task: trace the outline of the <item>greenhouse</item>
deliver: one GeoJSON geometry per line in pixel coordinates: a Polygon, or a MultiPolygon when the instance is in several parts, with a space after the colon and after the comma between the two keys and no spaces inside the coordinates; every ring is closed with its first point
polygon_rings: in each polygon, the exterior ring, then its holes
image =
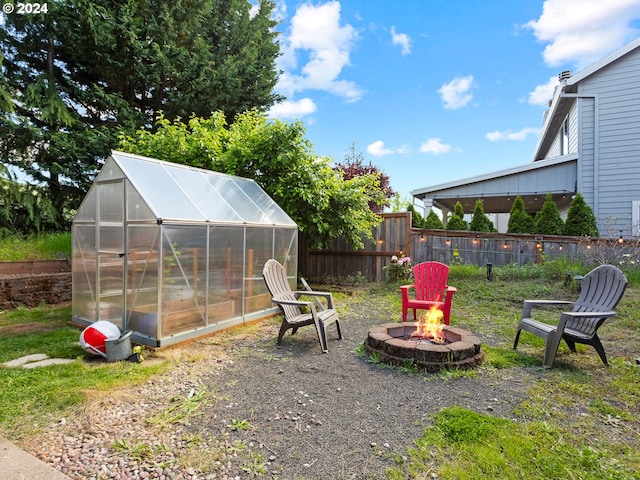
{"type": "Polygon", "coordinates": [[[113,151],[100,171],[77,212],[72,225],[72,256],[73,322],[83,327],[102,319],[115,323],[123,331],[132,331],[133,342],[156,347],[170,345],[277,313],[262,277],[262,268],[267,259],[274,258],[285,265],[291,282],[295,286],[297,267],[297,224],[252,180],[113,151]]]}

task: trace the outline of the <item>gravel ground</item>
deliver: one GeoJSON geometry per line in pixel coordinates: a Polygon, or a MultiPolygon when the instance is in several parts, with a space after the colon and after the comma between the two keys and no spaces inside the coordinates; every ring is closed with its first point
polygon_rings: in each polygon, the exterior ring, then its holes
{"type": "Polygon", "coordinates": [[[161,352],[160,356],[169,357],[176,367],[139,386],[91,398],[85,411],[76,418],[62,419],[46,433],[20,446],[74,479],[231,479],[256,477],[286,479],[384,479],[384,469],[398,465],[429,422],[429,416],[447,405],[458,405],[500,417],[511,417],[513,407],[522,397],[535,372],[512,368],[505,372],[481,367],[475,378],[422,374],[413,375],[371,364],[353,353],[364,340],[370,326],[389,321],[388,306],[369,304],[358,298],[346,300],[353,305],[340,317],[344,340],[338,341],[334,331],[329,332],[329,354],[322,354],[313,327],[304,327],[294,336],[286,335],[281,349],[274,344],[279,325],[277,319],[161,352]]]}

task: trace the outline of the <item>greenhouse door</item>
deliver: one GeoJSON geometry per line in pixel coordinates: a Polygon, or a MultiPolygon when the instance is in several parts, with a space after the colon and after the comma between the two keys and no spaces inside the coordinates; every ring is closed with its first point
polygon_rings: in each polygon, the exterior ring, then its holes
{"type": "Polygon", "coordinates": [[[97,287],[98,295],[98,319],[107,320],[122,328],[123,324],[124,300],[124,265],[125,261],[124,238],[124,180],[113,180],[97,184],[98,193],[96,246],[98,251],[97,287]]]}

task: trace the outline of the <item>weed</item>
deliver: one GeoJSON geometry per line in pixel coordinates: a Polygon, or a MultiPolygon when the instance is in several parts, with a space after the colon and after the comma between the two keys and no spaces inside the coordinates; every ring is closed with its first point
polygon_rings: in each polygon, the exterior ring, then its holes
{"type": "Polygon", "coordinates": [[[113,449],[139,461],[145,461],[151,459],[153,455],[153,449],[147,444],[138,440],[131,442],[125,439],[121,439],[117,438],[112,445],[113,449]]]}
{"type": "Polygon", "coordinates": [[[192,395],[188,395],[185,397],[172,397],[170,406],[147,420],[148,423],[153,424],[162,429],[168,428],[171,424],[189,424],[191,419],[198,414],[197,411],[204,405],[206,398],[206,391],[204,390],[192,395]]]}
{"type": "Polygon", "coordinates": [[[243,464],[240,468],[252,478],[267,473],[267,470],[265,462],[264,455],[258,454],[255,458],[251,459],[248,463],[243,464]]]}
{"type": "Polygon", "coordinates": [[[244,420],[232,419],[230,424],[226,426],[233,431],[246,430],[250,430],[251,426],[248,420],[244,420]]]}

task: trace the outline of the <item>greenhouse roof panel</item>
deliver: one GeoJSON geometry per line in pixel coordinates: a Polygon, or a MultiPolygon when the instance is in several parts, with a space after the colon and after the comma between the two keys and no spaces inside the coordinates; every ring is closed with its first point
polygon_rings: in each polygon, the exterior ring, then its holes
{"type": "Polygon", "coordinates": [[[211,171],[125,153],[113,151],[111,157],[118,165],[131,183],[159,219],[230,223],[244,223],[295,226],[295,222],[273,201],[255,181],[211,171]]]}

